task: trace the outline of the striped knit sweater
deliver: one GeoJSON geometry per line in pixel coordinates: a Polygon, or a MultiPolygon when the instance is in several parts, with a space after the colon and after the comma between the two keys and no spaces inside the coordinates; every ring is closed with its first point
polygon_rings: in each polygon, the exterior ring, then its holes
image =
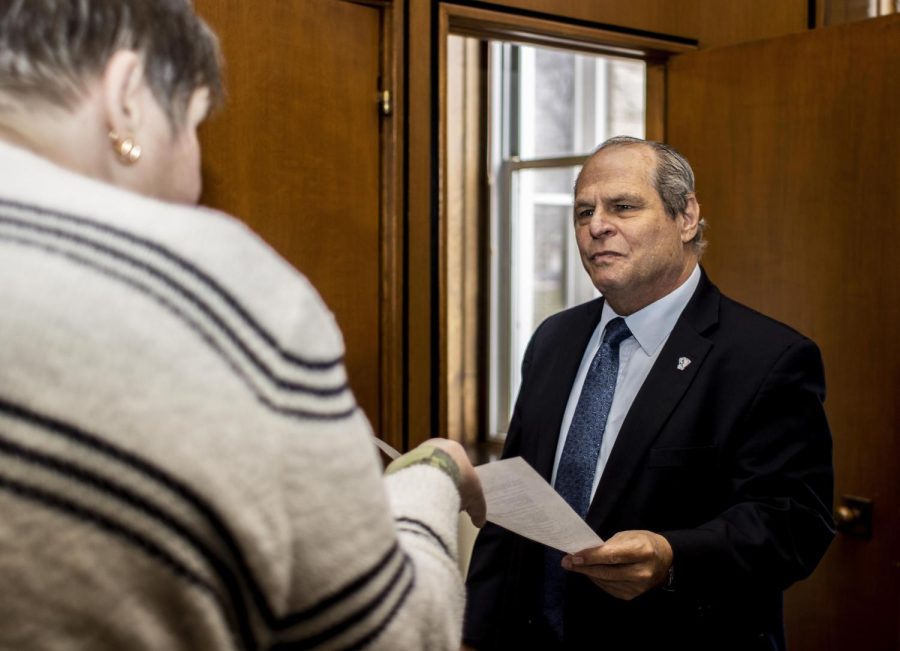
{"type": "Polygon", "coordinates": [[[237,221],[211,211],[163,204],[70,173],[26,152],[0,143],[0,650],[391,649],[458,649],[463,592],[456,566],[456,513],[460,502],[451,478],[435,468],[418,465],[382,479],[368,424],[353,400],[342,363],[343,344],[334,320],[307,281],[237,221]]]}

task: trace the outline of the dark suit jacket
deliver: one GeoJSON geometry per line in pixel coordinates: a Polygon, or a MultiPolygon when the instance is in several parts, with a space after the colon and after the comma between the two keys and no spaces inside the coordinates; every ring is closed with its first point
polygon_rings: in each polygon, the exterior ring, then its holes
{"type": "MultiPolygon", "coordinates": [[[[823,409],[824,373],[817,345],[796,332],[721,295],[705,275],[674,328],[625,419],[586,518],[604,540],[619,531],[641,529],[662,533],[674,549],[675,590],[655,589],[630,602],[614,599],[581,575],[567,574],[565,601],[566,649],[684,648],[723,651],[784,648],[781,599],[783,589],[812,572],[833,537],[832,505],[833,481],[831,437],[823,409]],[[692,361],[683,371],[677,368],[681,356],[692,361]]],[[[464,640],[479,649],[546,649],[541,637],[542,547],[490,524],[478,536],[470,566],[464,640]]],[[[522,456],[549,482],[561,421],[582,355],[602,312],[602,298],[549,317],[533,335],[522,364],[522,385],[507,436],[503,457],[522,456]]]]}

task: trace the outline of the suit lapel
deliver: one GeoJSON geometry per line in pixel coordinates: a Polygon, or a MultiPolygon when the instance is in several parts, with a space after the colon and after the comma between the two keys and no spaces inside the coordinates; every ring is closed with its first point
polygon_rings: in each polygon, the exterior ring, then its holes
{"type": "Polygon", "coordinates": [[[585,305],[585,309],[574,312],[572,322],[566,324],[566,336],[553,343],[552,356],[545,375],[546,383],[540,397],[539,417],[536,430],[538,444],[535,469],[550,483],[562,419],[566,408],[573,383],[588,343],[601,317],[603,305],[603,299],[598,299],[585,305]]]}
{"type": "Polygon", "coordinates": [[[624,421],[588,512],[586,520],[596,531],[622,499],[630,479],[643,465],[646,452],[658,435],[672,412],[681,401],[703,364],[713,344],[702,334],[718,322],[719,293],[704,274],[693,297],[678,320],[655,363],[634,400],[624,421]],[[678,362],[683,356],[691,361],[687,366],[678,362]]]}

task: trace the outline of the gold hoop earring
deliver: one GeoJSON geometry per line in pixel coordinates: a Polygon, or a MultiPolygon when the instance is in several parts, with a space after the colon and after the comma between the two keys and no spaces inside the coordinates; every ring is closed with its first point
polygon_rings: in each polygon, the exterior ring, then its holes
{"type": "Polygon", "coordinates": [[[142,154],[142,147],[136,143],[132,137],[121,138],[116,132],[110,130],[109,137],[114,150],[122,163],[126,165],[133,165],[139,160],[142,154]]]}

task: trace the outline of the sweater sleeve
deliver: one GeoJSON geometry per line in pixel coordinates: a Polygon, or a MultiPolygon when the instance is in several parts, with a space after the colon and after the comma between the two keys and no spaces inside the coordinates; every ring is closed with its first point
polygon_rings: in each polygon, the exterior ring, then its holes
{"type": "Polygon", "coordinates": [[[416,568],[416,580],[410,608],[398,616],[395,630],[404,639],[384,648],[435,649],[457,649],[460,644],[464,596],[462,580],[458,569],[457,530],[460,499],[457,489],[449,475],[437,468],[420,464],[402,470],[385,478],[399,543],[416,568]]]}
{"type": "Polygon", "coordinates": [[[303,461],[305,470],[293,463],[286,469],[289,540],[285,540],[287,555],[273,550],[266,562],[280,566],[286,587],[283,601],[275,590],[272,602],[284,601],[275,626],[270,628],[270,648],[360,648],[396,651],[400,649],[458,649],[460,643],[464,592],[457,562],[458,491],[452,479],[441,469],[419,463],[383,477],[368,433],[359,430],[322,437],[330,451],[294,457],[303,461]],[[319,479],[314,485],[309,478],[315,473],[319,479]],[[340,464],[331,460],[344,456],[340,464]]]}

